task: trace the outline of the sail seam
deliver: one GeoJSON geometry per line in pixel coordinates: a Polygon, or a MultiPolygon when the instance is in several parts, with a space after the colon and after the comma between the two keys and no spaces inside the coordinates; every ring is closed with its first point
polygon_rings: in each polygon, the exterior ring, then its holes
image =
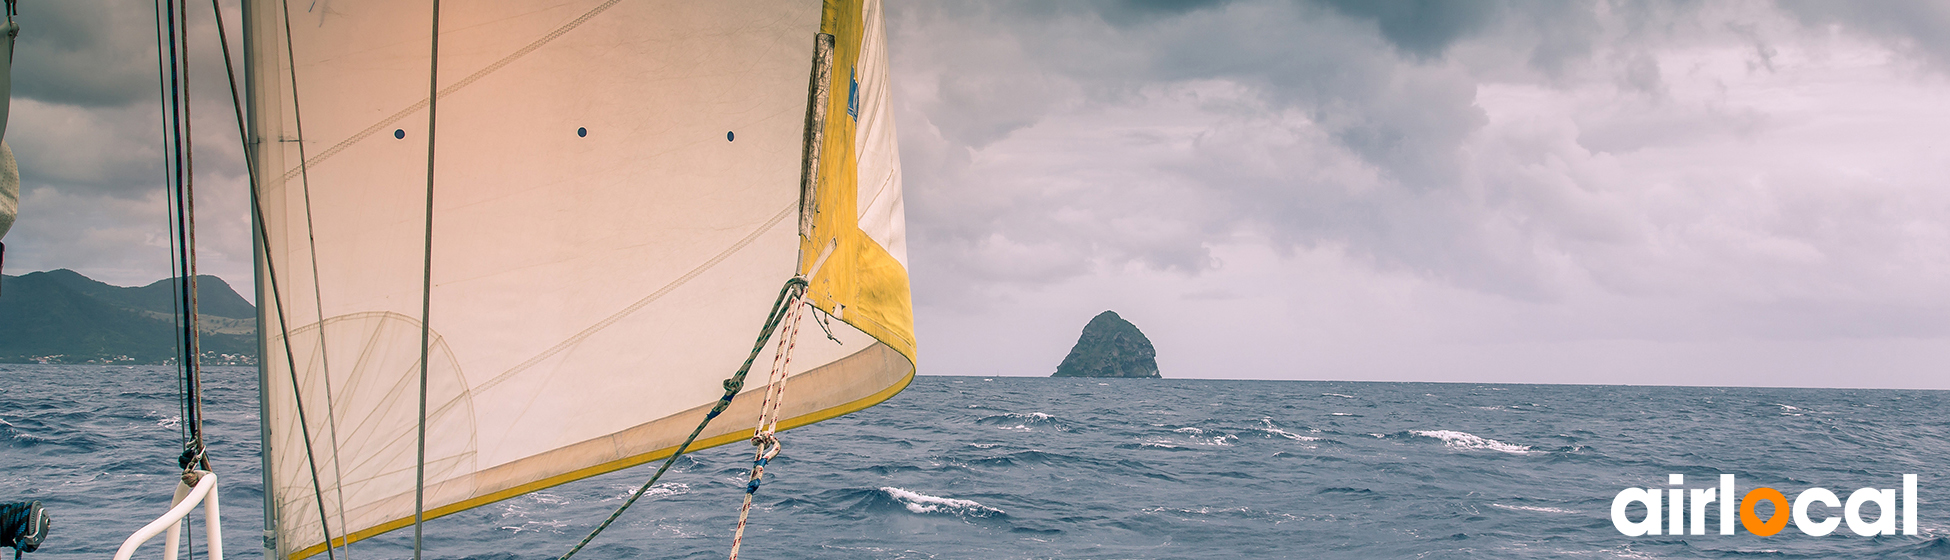
{"type": "Polygon", "coordinates": [[[792,213],[799,205],[795,202],[782,210],[757,229],[733,245],[658,290],[520,364],[470,390],[477,394],[487,390],[569,348],[663,297],[709,270],[757,240],[761,235],[770,230],[792,213]]]}
{"type": "Polygon", "coordinates": [[[611,8],[622,0],[609,0],[503,58],[447,87],[412,105],[370,126],[339,142],[313,158],[301,162],[300,167],[285,172],[283,178],[287,180],[295,176],[304,166],[315,165],[343,151],[353,145],[389,127],[423,108],[429,107],[434,99],[446,97],[538,49],[597,15],[611,8]]]}

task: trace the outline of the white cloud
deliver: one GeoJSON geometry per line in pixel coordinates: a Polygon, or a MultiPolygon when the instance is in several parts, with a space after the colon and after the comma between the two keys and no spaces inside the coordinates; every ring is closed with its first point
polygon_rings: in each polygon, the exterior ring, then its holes
{"type": "Polygon", "coordinates": [[[1937,184],[1950,164],[1935,139],[1950,121],[1945,80],[1927,70],[1928,49],[1821,26],[1767,4],[1554,6],[1543,10],[1493,9],[1429,44],[1407,39],[1416,17],[1268,2],[1234,2],[1136,19],[1112,9],[1059,12],[899,5],[895,28],[919,321],[935,373],[1046,375],[1088,317],[1110,307],[1151,333],[1166,367],[1192,376],[1909,386],[1940,386],[1923,355],[1950,344],[1942,286],[1950,269],[1950,201],[1937,184]],[[957,84],[1057,83],[1019,97],[943,95],[944,72],[957,84]],[[1868,357],[1889,350],[1839,382],[1833,356],[1868,357]],[[1331,367],[1287,370],[1297,360],[1331,367]]]}
{"type": "MultiPolygon", "coordinates": [[[[1112,308],[1151,334],[1167,376],[1571,382],[1944,386],[1934,368],[1950,342],[1950,192],[1940,188],[1950,169],[1940,131],[1950,128],[1949,11],[1932,4],[1434,2],[1427,11],[1363,2],[1245,0],[1177,3],[1113,0],[1054,2],[889,2],[888,11],[923,373],[1047,375],[1091,315],[1112,308]]],[[[11,140],[28,180],[21,221],[9,239],[9,273],[63,266],[121,283],[145,283],[166,274],[155,102],[144,65],[153,62],[146,19],[116,16],[93,32],[23,40],[11,140]]],[[[213,40],[198,65],[198,141],[205,268],[245,288],[250,264],[242,169],[213,40]]],[[[88,10],[128,11],[66,2],[43,29],[79,25],[88,10]]]]}

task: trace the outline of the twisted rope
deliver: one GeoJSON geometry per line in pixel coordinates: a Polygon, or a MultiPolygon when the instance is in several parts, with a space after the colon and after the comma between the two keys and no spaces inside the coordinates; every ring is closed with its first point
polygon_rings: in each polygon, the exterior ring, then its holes
{"type": "Polygon", "coordinates": [[[760,415],[751,440],[756,449],[739,515],[739,519],[729,556],[729,560],[737,560],[753,500],[761,484],[764,470],[769,461],[780,453],[782,446],[776,436],[781,408],[784,397],[791,353],[796,345],[796,336],[803,313],[800,300],[796,299],[789,303],[791,310],[786,320],[785,337],[779,341],[765,399],[760,406],[760,415]]]}
{"type": "Polygon", "coordinates": [[[749,370],[790,308],[789,303],[796,302],[806,289],[807,283],[804,278],[794,277],[785,283],[747,359],[733,376],[723,381],[724,393],[719,400],[707,413],[705,417],[647,481],[641,486],[614,512],[588,535],[557,560],[568,560],[588,544],[615,521],[626,510],[647,492],[690,447],[709,423],[727,409],[736,395],[742,390],[749,370]]]}

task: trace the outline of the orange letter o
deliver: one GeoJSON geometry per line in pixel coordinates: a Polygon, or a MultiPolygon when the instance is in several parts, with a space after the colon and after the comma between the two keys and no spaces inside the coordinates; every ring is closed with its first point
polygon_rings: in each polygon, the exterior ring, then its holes
{"type": "Polygon", "coordinates": [[[1761,487],[1748,492],[1742,499],[1740,507],[1740,518],[1742,526],[1754,535],[1763,537],[1773,535],[1785,528],[1789,519],[1788,513],[1789,505],[1784,495],[1774,488],[1761,487]],[[1775,510],[1766,522],[1759,521],[1756,511],[1758,503],[1763,500],[1773,502],[1775,510]]]}

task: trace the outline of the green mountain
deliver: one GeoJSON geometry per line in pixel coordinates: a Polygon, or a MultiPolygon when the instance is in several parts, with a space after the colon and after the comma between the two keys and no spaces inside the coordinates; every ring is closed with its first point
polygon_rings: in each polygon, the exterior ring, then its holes
{"type": "MultiPolygon", "coordinates": [[[[178,332],[170,278],[139,287],[118,287],[93,280],[71,270],[62,269],[0,278],[0,363],[105,363],[156,364],[172,362],[178,355],[177,344],[178,332]]],[[[204,364],[254,364],[256,351],[256,309],[220,278],[206,275],[198,277],[199,336],[204,364]]]]}

